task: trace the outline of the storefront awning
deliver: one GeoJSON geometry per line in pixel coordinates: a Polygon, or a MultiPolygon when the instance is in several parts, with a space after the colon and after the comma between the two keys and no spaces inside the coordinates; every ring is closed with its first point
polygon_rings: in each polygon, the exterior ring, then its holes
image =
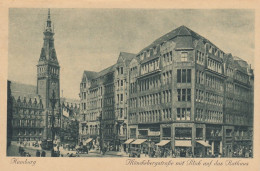
{"type": "Polygon", "coordinates": [[[94,138],[89,138],[85,141],[85,145],[86,144],[92,141],[93,139],[94,138]]]}
{"type": "Polygon", "coordinates": [[[206,147],[211,147],[211,145],[210,145],[206,142],[202,140],[198,141],[195,141],[198,143],[206,147]]]}
{"type": "Polygon", "coordinates": [[[186,141],[188,140],[184,141],[186,140],[175,140],[175,146],[178,147],[192,147],[191,141],[186,141]]]}
{"type": "Polygon", "coordinates": [[[133,139],[129,139],[122,144],[129,144],[135,140],[133,139]]]}
{"type": "Polygon", "coordinates": [[[158,143],[156,145],[160,146],[164,146],[170,142],[170,140],[163,140],[158,143]]]}
{"type": "Polygon", "coordinates": [[[137,145],[141,144],[147,140],[148,139],[139,139],[135,140],[135,141],[130,144],[133,144],[137,145]]]}

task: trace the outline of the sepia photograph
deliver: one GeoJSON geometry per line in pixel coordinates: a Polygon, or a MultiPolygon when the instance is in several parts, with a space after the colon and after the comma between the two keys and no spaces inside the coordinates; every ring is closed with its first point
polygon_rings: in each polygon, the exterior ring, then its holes
{"type": "Polygon", "coordinates": [[[7,119],[6,156],[13,157],[77,157],[112,158],[254,158],[254,101],[255,11],[250,9],[165,9],[83,8],[8,8],[8,50],[7,103],[7,119]]]}

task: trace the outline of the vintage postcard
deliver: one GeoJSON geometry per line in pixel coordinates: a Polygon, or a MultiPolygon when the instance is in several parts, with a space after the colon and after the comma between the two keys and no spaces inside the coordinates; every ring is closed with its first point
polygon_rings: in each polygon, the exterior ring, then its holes
{"type": "Polygon", "coordinates": [[[93,4],[83,3],[75,6],[39,4],[34,5],[3,3],[3,23],[1,36],[3,43],[1,62],[1,157],[7,170],[40,169],[50,168],[56,170],[76,169],[112,170],[131,169],[150,170],[158,169],[171,170],[188,170],[192,168],[200,170],[237,170],[242,169],[259,170],[259,131],[257,109],[257,50],[259,31],[257,1],[234,8],[228,4],[224,7],[215,8],[211,5],[201,8],[178,6],[167,6],[167,1],[157,6],[155,2],[147,6],[134,6],[134,2],[127,1],[126,4],[116,2],[105,7],[105,3],[97,2],[93,4]],[[132,4],[128,8],[127,3],[132,4]]]}

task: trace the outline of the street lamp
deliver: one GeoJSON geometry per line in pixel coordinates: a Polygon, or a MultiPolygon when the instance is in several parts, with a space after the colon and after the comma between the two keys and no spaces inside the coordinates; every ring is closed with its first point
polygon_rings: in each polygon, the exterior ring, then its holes
{"type": "Polygon", "coordinates": [[[52,95],[52,96],[50,100],[51,101],[52,111],[52,116],[51,120],[52,126],[51,125],[52,137],[52,150],[51,157],[54,157],[54,140],[55,136],[54,123],[55,119],[54,112],[55,105],[58,100],[58,99],[55,98],[55,94],[54,89],[52,95]]]}
{"type": "Polygon", "coordinates": [[[103,144],[102,131],[102,114],[100,114],[100,116],[98,118],[100,123],[99,130],[99,138],[100,136],[99,142],[101,154],[103,150],[103,144]]]}

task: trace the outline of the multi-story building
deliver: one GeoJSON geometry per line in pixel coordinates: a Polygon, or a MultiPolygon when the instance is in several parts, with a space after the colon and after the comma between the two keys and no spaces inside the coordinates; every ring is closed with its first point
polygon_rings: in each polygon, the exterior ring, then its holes
{"type": "Polygon", "coordinates": [[[62,124],[61,120],[62,116],[63,110],[72,110],[73,107],[73,113],[78,113],[77,103],[73,103],[73,106],[66,106],[63,104],[69,101],[64,98],[60,100],[60,68],[55,49],[54,44],[54,31],[49,10],[45,29],[43,33],[44,35],[43,41],[44,40],[37,66],[37,86],[23,84],[12,81],[8,81],[8,115],[12,122],[8,122],[8,133],[13,135],[8,135],[9,139],[13,141],[37,141],[49,139],[52,139],[52,114],[54,111],[54,134],[56,140],[60,139],[59,135],[62,124]],[[51,99],[53,98],[53,94],[56,101],[53,111],[52,106],[51,99]]]}
{"type": "Polygon", "coordinates": [[[160,146],[166,145],[170,148],[174,150],[177,156],[195,155],[218,154],[225,156],[230,156],[236,149],[240,153],[252,147],[253,105],[253,71],[247,63],[241,59],[225,53],[215,45],[208,40],[186,27],[181,26],[156,40],[150,45],[141,50],[131,62],[129,66],[129,99],[128,130],[129,138],[134,139],[142,139],[150,144],[150,148],[156,144],[160,146]]]}
{"type": "Polygon", "coordinates": [[[81,119],[79,131],[80,133],[80,139],[84,144],[85,139],[88,142],[90,138],[95,140],[96,143],[99,143],[98,139],[100,138],[100,130],[102,130],[102,143],[108,146],[113,146],[114,149],[118,149],[118,145],[125,141],[127,138],[127,106],[128,76],[127,72],[128,70],[128,65],[132,59],[136,55],[128,53],[121,52],[118,59],[117,63],[99,72],[84,71],[82,81],[80,85],[81,109],[81,119]]]}

